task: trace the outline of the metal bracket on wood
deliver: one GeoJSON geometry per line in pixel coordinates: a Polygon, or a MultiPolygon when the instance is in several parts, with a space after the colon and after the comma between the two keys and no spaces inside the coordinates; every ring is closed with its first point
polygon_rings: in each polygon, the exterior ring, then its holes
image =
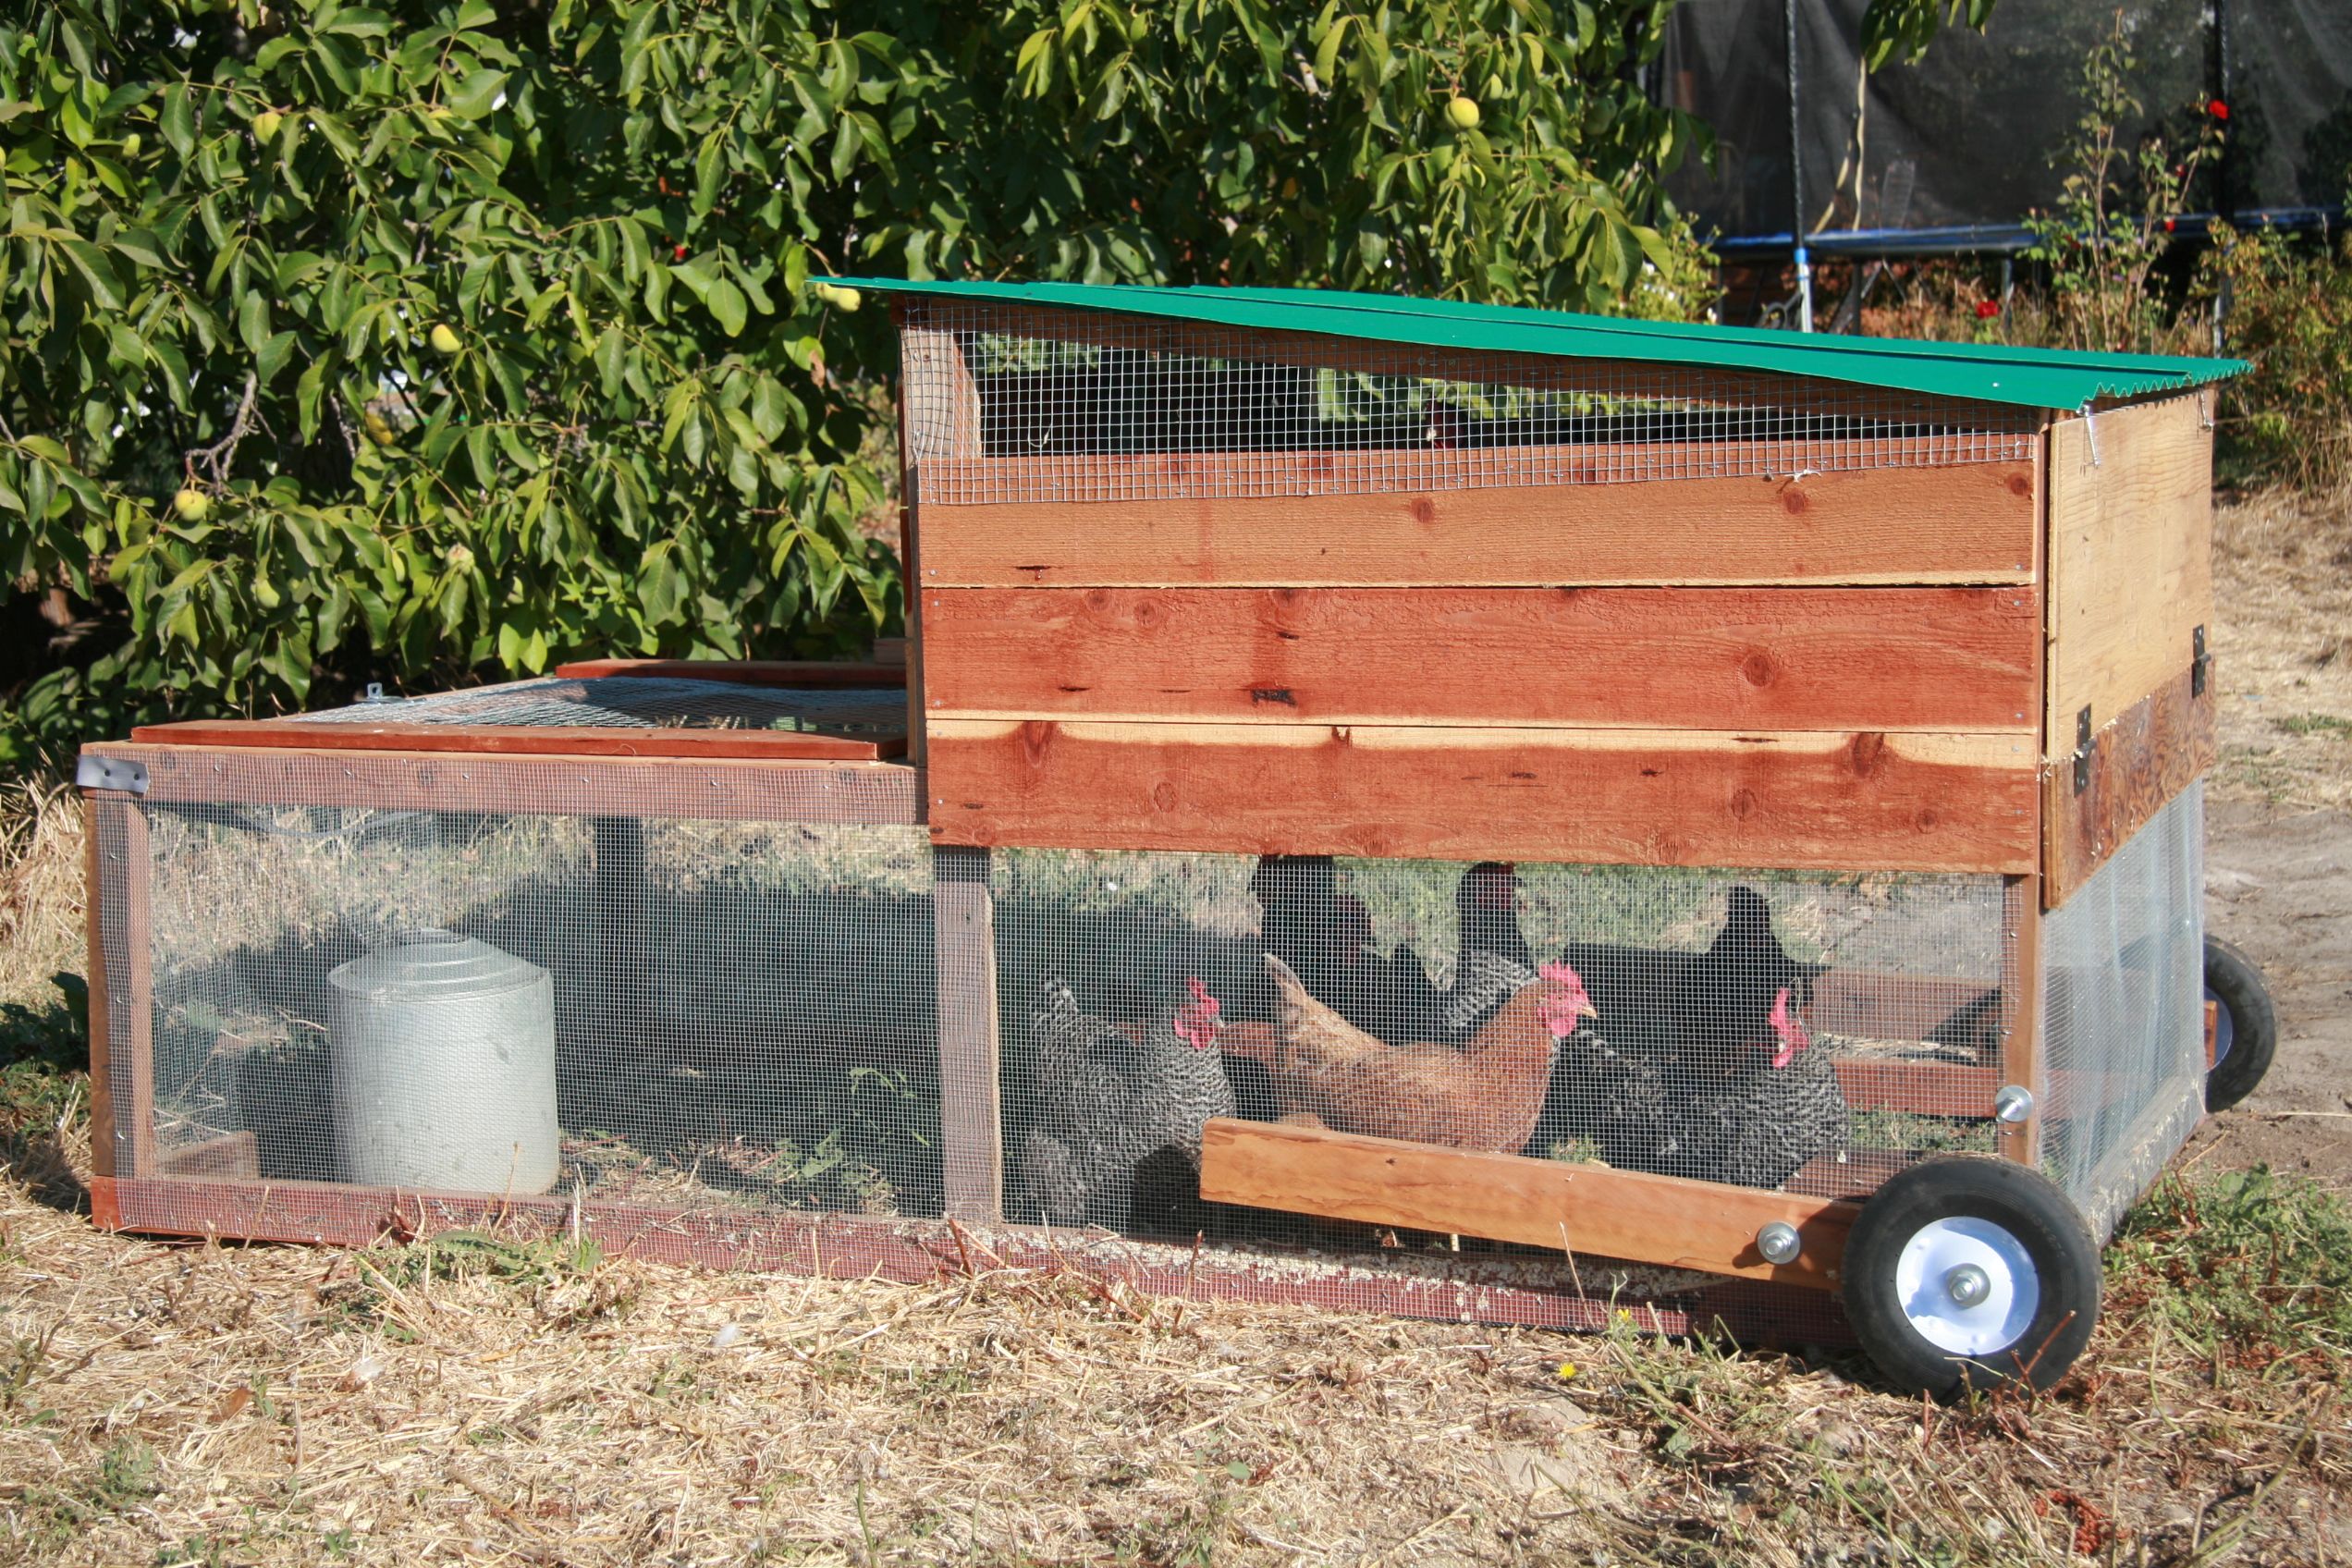
{"type": "Polygon", "coordinates": [[[145,764],[138,761],[84,753],[78,759],[76,783],[80,789],[124,791],[133,795],[144,796],[150,788],[149,771],[145,764]]]}
{"type": "Polygon", "coordinates": [[[2089,783],[2092,749],[2091,708],[2087,704],[2078,712],[2076,726],[2076,745],[2073,758],[2073,790],[2077,797],[2086,791],[2089,783]]]}
{"type": "Polygon", "coordinates": [[[2211,658],[2207,647],[2206,629],[2200,624],[2194,629],[2192,639],[2193,656],[2190,672],[2191,694],[2193,698],[2204,696],[2207,689],[2211,658]]]}
{"type": "Polygon", "coordinates": [[[2096,428],[2096,414],[2091,403],[2087,401],[2080,410],[2085,424],[2090,458],[2094,468],[2101,467],[2101,461],[2096,428]]]}

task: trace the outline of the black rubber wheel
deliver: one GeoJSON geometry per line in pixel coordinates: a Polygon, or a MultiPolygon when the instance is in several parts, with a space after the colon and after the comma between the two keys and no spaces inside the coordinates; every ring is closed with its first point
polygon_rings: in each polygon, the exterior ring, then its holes
{"type": "Polygon", "coordinates": [[[2080,1215],[2064,1193],[2039,1172],[2013,1162],[1965,1155],[1922,1160],[1890,1178],[1866,1202],[1849,1235],[1842,1267],[1844,1310],[1864,1349],[1887,1380],[1908,1394],[1928,1393],[1941,1399],[2020,1381],[2045,1390],[2061,1378],[2086,1347],[2097,1320],[2101,1291],[2101,1256],[2080,1215]]]}
{"type": "Polygon", "coordinates": [[[2223,1110],[2239,1103],[2260,1084],[2273,1060],[2277,1040],[2275,1008],[2259,967],[2237,948],[2210,934],[2205,937],[2205,995],[2218,1004],[2214,1061],[2207,1076],[2206,1106],[2209,1112],[2223,1110]]]}

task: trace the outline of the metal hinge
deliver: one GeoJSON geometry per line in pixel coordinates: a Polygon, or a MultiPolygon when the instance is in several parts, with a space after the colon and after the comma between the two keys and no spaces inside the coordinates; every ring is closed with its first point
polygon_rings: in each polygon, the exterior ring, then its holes
{"type": "Polygon", "coordinates": [[[2089,788],[2092,748],[2092,729],[2091,708],[2086,704],[2078,713],[2076,727],[2076,745],[2073,759],[2073,790],[2077,797],[2089,788]]]}
{"type": "Polygon", "coordinates": [[[2211,658],[2207,649],[2206,629],[2200,625],[2194,629],[2192,640],[2193,655],[2190,674],[2192,698],[2204,696],[2208,685],[2211,658]]]}
{"type": "Polygon", "coordinates": [[[85,753],[79,757],[75,784],[80,789],[121,791],[143,796],[149,790],[149,771],[145,764],[137,761],[85,753]]]}

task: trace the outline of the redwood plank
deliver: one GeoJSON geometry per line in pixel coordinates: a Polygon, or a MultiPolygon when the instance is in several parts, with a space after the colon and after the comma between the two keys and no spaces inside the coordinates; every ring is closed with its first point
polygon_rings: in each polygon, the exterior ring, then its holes
{"type": "Polygon", "coordinates": [[[1786,478],[1718,478],[1257,496],[930,506],[920,580],[922,586],[1387,585],[1579,586],[1695,583],[1996,584],[2031,582],[2039,511],[2034,462],[2026,460],[1950,467],[1852,470],[1786,478]]]}
{"type": "Polygon", "coordinates": [[[1848,1058],[1834,1062],[1836,1076],[1850,1107],[1856,1110],[1878,1109],[1946,1118],[1989,1118],[2000,1081],[1996,1069],[1935,1061],[1848,1058]]]}
{"type": "MultiPolygon", "coordinates": [[[[2045,769],[2042,790],[2044,908],[2055,908],[2074,893],[2135,833],[2218,761],[2215,702],[2210,680],[2203,693],[2193,694],[2192,671],[2186,668],[2108,723],[2093,736],[2086,790],[2077,795],[2074,788],[2075,766],[2070,756],[2053,759],[2045,769]]],[[[2053,726],[2065,716],[2052,714],[2053,726]]]]}
{"type": "Polygon", "coordinates": [[[949,844],[1171,850],[1844,870],[2017,871],[2033,865],[2036,766],[2027,737],[1733,733],[1617,729],[1571,730],[1021,723],[954,719],[931,725],[928,796],[934,841],[949,844]]]}
{"type": "Polygon", "coordinates": [[[2049,429],[2049,580],[2048,756],[2055,764],[2073,752],[2080,709],[2090,708],[2094,730],[2105,727],[2189,665],[2196,628],[2214,625],[2211,496],[2213,435],[2208,391],[2059,420],[2049,429]]]}
{"type": "Polygon", "coordinates": [[[757,729],[657,728],[328,723],[274,720],[197,721],[137,727],[130,735],[134,743],[492,755],[876,760],[903,751],[903,738],[864,739],[757,729]]]}
{"type": "Polygon", "coordinates": [[[552,674],[565,679],[640,678],[691,679],[731,683],[816,690],[849,689],[897,689],[906,684],[904,665],[881,656],[881,640],[877,640],[876,661],[867,663],[824,661],[741,661],[611,658],[571,661],[556,667],[552,674]]]}
{"type": "Polygon", "coordinates": [[[116,916],[113,905],[118,885],[106,876],[106,856],[101,841],[111,836],[107,824],[123,808],[116,802],[83,796],[85,851],[85,901],[87,1019],[91,1104],[90,1129],[92,1170],[96,1176],[110,1178],[119,1173],[115,1146],[119,1130],[116,1113],[114,1076],[111,1067],[113,1011],[109,1003],[110,966],[106,953],[106,925],[116,916]]]}
{"type": "Polygon", "coordinates": [[[150,772],[148,803],[290,804],[407,810],[566,815],[893,826],[920,824],[921,774],[888,763],[619,757],[548,758],[106,743],[84,750],[145,765],[150,772]]]}
{"type": "Polygon", "coordinates": [[[1602,1256],[1827,1290],[1836,1290],[1846,1232],[1859,1209],[1840,1201],[1515,1156],[1473,1153],[1308,1128],[1215,1119],[1204,1130],[1201,1195],[1212,1201],[1562,1249],[1572,1255],[1602,1256]],[[1774,1266],[1755,1250],[1756,1232],[1776,1219],[1796,1226],[1806,1245],[1795,1263],[1774,1266]]]}
{"type": "Polygon", "coordinates": [[[1171,719],[1235,723],[1489,724],[1809,730],[2040,731],[2036,661],[2042,631],[2037,593],[2029,586],[2000,589],[927,589],[923,597],[926,701],[929,717],[1171,719]]]}

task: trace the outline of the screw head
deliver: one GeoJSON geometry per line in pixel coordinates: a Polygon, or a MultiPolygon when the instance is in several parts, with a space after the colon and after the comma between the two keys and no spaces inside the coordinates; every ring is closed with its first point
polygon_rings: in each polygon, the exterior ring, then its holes
{"type": "Polygon", "coordinates": [[[2010,1125],[2021,1124],[2031,1118],[2036,1109],[2035,1096],[2022,1085],[2009,1084],[1997,1091],[1993,1106],[1993,1114],[1998,1121],[2010,1125]]]}
{"type": "Polygon", "coordinates": [[[1990,1279],[1981,1268],[1973,1264],[1960,1264],[1950,1269],[1944,1277],[1943,1287],[1948,1297],[1957,1305],[1967,1307],[1981,1304],[1990,1293],[1991,1284],[1990,1279]]]}
{"type": "Polygon", "coordinates": [[[1802,1249],[1801,1237],[1795,1226],[1783,1221],[1771,1221],[1760,1228],[1756,1236],[1756,1243],[1760,1254],[1767,1261],[1775,1265],[1785,1265],[1797,1260],[1802,1249]]]}

